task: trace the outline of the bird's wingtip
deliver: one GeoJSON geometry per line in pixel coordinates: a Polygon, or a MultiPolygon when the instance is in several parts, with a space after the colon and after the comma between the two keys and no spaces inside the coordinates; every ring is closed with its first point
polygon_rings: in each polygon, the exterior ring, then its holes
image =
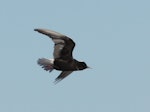
{"type": "Polygon", "coordinates": [[[59,83],[62,79],[60,79],[56,78],[54,82],[53,82],[55,85],[59,83]]]}

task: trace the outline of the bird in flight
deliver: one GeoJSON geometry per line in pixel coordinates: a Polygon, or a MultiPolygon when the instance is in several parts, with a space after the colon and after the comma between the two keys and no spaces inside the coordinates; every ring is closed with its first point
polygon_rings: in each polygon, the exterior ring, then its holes
{"type": "Polygon", "coordinates": [[[73,58],[73,57],[72,53],[75,46],[75,42],[70,38],[64,35],[54,31],[46,29],[34,29],[34,31],[36,31],[45,35],[46,35],[51,38],[54,43],[54,51],[53,53],[54,59],[50,59],[42,58],[38,59],[37,63],[45,70],[50,72],[55,69],[56,70],[62,71],[59,76],[55,79],[55,83],[57,83],[66,77],[74,71],[77,71],[82,70],[88,68],[89,68],[86,64],[85,62],[81,62],[73,58]]]}

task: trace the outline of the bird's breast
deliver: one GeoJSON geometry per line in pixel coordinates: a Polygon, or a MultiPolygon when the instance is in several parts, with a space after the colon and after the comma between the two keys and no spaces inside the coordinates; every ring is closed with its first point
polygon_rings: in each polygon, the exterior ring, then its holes
{"type": "Polygon", "coordinates": [[[72,60],[65,60],[59,59],[55,59],[54,63],[54,67],[56,70],[67,71],[73,71],[77,70],[77,69],[74,64],[74,61],[72,60]]]}

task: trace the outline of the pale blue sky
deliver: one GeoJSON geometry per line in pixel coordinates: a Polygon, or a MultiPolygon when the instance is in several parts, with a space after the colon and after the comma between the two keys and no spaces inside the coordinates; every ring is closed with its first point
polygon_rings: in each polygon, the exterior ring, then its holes
{"type": "Polygon", "coordinates": [[[35,0],[1,0],[0,5],[0,12],[1,16],[0,27],[0,49],[1,53],[0,64],[1,68],[0,73],[0,112],[150,112],[150,11],[149,0],[92,0],[43,0],[39,1],[35,0]],[[76,47],[74,51],[74,56],[76,59],[85,61],[85,62],[94,69],[89,69],[79,72],[75,72],[58,84],[54,86],[53,82],[60,72],[56,71],[49,73],[41,69],[36,63],[37,59],[43,57],[48,58],[52,58],[53,48],[53,42],[45,36],[37,33],[32,30],[35,28],[45,28],[54,30],[71,37],[76,43],[76,47]]]}

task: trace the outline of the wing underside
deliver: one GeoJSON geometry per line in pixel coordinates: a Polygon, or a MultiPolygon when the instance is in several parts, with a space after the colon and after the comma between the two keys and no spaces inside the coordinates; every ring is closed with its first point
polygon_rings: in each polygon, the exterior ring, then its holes
{"type": "Polygon", "coordinates": [[[55,83],[57,83],[64,79],[65,78],[74,71],[62,71],[60,75],[55,79],[55,83]]]}

